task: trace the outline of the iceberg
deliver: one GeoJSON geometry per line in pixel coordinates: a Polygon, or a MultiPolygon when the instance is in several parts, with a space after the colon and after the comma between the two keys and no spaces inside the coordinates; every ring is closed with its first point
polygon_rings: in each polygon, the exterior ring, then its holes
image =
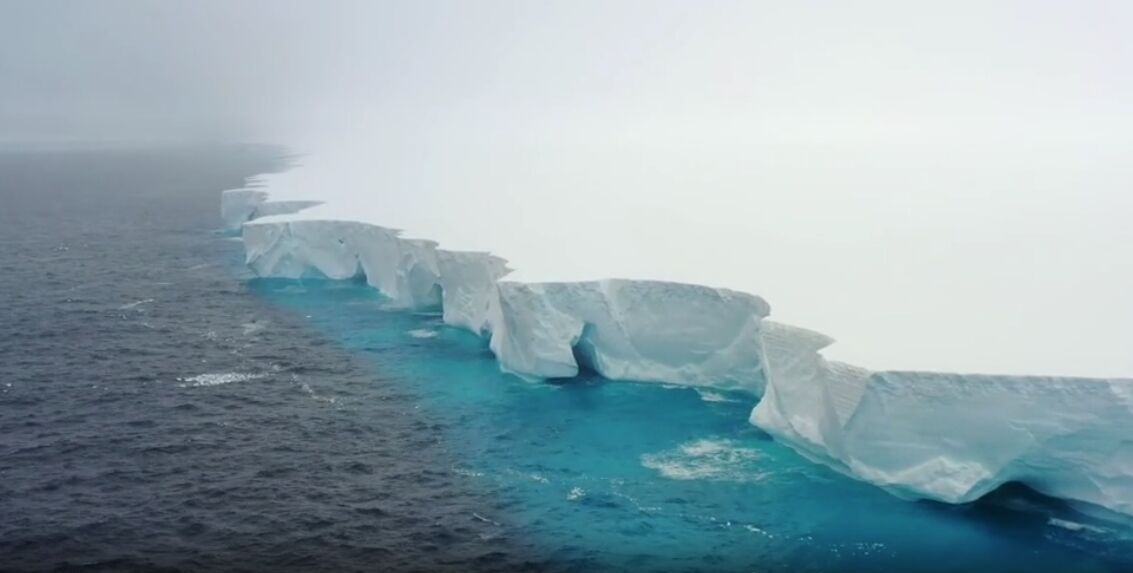
{"type": "Polygon", "coordinates": [[[765,395],[752,412],[751,422],[807,457],[903,497],[955,503],[971,502],[1008,482],[1022,483],[1041,493],[1071,501],[1084,502],[1126,514],[1133,514],[1133,405],[1133,379],[982,375],[895,371],[875,372],[823,358],[820,351],[834,341],[820,333],[765,321],[764,342],[771,372],[765,395]]]}
{"type": "Polygon", "coordinates": [[[304,209],[319,205],[320,201],[293,200],[289,201],[270,200],[267,192],[253,186],[249,186],[241,188],[222,191],[221,206],[221,215],[226,230],[233,231],[239,231],[243,223],[259,217],[281,214],[296,213],[304,209]]]}
{"type": "Polygon", "coordinates": [[[242,224],[247,264],[258,276],[290,278],[321,277],[339,280],[362,279],[386,297],[389,309],[441,309],[444,322],[485,337],[504,370],[532,379],[573,377],[586,367],[609,379],[688,384],[762,393],[763,384],[760,321],[771,312],[761,297],[723,289],[659,281],[620,280],[532,283],[502,280],[510,272],[504,259],[489,253],[445,250],[432,241],[404,238],[401,231],[364,222],[310,218],[295,214],[264,216],[242,224]]]}
{"type": "Polygon", "coordinates": [[[221,210],[226,228],[241,231],[248,265],[259,277],[361,279],[382,294],[390,309],[440,309],[445,323],[483,337],[503,370],[527,379],[570,378],[587,368],[610,380],[628,380],[745,391],[757,401],[749,422],[814,461],[907,498],[956,503],[970,502],[1008,482],[1022,482],[1041,493],[1133,515],[1133,440],[1133,379],[1018,376],[872,370],[825,358],[821,353],[835,341],[823,333],[768,320],[771,308],[761,297],[740,291],[665,280],[520,280],[504,258],[482,250],[449,250],[432,240],[409,237],[404,231],[326,211],[320,202],[276,197],[271,175],[223,193],[221,210]]]}
{"type": "Polygon", "coordinates": [[[498,311],[492,322],[491,348],[505,369],[519,374],[547,378],[574,377],[584,366],[611,380],[636,380],[746,390],[758,395],[763,392],[761,319],[770,313],[767,303],[755,295],[695,285],[650,281],[612,279],[582,282],[536,283],[499,282],[498,311]]]}
{"type": "Polygon", "coordinates": [[[224,223],[224,229],[232,231],[239,231],[243,223],[252,219],[256,211],[256,207],[267,201],[268,194],[261,190],[253,188],[238,188],[223,191],[221,198],[221,217],[224,223]]]}

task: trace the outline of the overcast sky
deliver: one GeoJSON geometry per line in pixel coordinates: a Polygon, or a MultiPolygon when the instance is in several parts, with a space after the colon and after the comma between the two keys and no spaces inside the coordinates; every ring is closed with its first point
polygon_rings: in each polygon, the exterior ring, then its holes
{"type": "Polygon", "coordinates": [[[188,3],[141,0],[4,0],[0,28],[0,127],[8,137],[46,135],[118,138],[138,134],[248,138],[298,137],[318,125],[363,111],[419,121],[478,120],[503,130],[535,121],[569,123],[579,130],[600,129],[611,120],[636,129],[668,130],[674,125],[712,121],[742,132],[756,128],[790,137],[859,138],[863,135],[901,137],[928,132],[968,138],[982,124],[982,135],[1008,137],[1019,130],[1050,137],[1125,137],[1133,91],[1128,23],[1133,20],[1133,4],[1121,1],[821,2],[697,1],[434,1],[196,0],[188,3]]]}
{"type": "Polygon", "coordinates": [[[514,261],[526,276],[542,279],[612,276],[663,278],[738,288],[767,297],[777,318],[827,332],[840,341],[831,353],[869,366],[1067,374],[1133,375],[1133,40],[1133,1],[782,2],[760,1],[248,1],[0,0],[0,139],[208,139],[280,142],[311,153],[307,173],[291,180],[296,194],[332,194],[351,210],[457,248],[488,248],[514,261]]]}

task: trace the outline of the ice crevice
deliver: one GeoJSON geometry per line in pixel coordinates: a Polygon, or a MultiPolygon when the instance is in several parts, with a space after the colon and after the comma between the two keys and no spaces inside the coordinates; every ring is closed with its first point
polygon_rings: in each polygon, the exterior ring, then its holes
{"type": "Polygon", "coordinates": [[[821,352],[835,341],[825,334],[768,320],[771,308],[759,295],[686,283],[622,279],[563,282],[524,282],[509,279],[508,261],[490,252],[447,250],[431,240],[405,237],[403,231],[370,223],[309,215],[318,201],[275,201],[261,180],[253,178],[244,187],[223,192],[220,211],[226,228],[243,236],[247,264],[257,276],[287,278],[318,277],[362,280],[382,294],[391,309],[440,308],[444,323],[485,338],[502,369],[528,379],[570,378],[585,367],[606,378],[745,391],[758,400],[749,421],[810,459],[906,498],[969,503],[1008,482],[1020,482],[1044,494],[1133,516],[1133,379],[1014,376],[870,370],[825,358],[821,352]]]}

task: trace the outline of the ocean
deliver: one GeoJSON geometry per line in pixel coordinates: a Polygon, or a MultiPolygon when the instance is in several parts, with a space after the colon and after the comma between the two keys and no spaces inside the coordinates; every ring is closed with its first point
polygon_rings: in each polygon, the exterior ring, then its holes
{"type": "Polygon", "coordinates": [[[258,279],[245,270],[240,239],[220,231],[219,194],[252,174],[284,168],[280,149],[221,146],[189,148],[0,151],[0,492],[0,570],[187,571],[1133,571],[1133,533],[1126,526],[1090,517],[1020,488],[1006,488],[973,505],[906,501],[812,463],[746,423],[751,396],[657,384],[606,382],[591,374],[555,383],[531,382],[501,372],[482,339],[442,324],[438,313],[389,312],[377,292],[359,282],[258,279]]]}

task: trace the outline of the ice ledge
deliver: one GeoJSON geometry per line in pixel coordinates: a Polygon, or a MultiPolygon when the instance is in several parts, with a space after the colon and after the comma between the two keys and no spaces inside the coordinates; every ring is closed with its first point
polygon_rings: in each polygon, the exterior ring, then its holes
{"type": "Polygon", "coordinates": [[[244,223],[253,219],[273,215],[296,213],[305,209],[322,204],[318,201],[277,201],[269,200],[269,194],[260,188],[252,187],[224,190],[221,199],[221,215],[226,230],[233,231],[239,231],[244,223]]]}

